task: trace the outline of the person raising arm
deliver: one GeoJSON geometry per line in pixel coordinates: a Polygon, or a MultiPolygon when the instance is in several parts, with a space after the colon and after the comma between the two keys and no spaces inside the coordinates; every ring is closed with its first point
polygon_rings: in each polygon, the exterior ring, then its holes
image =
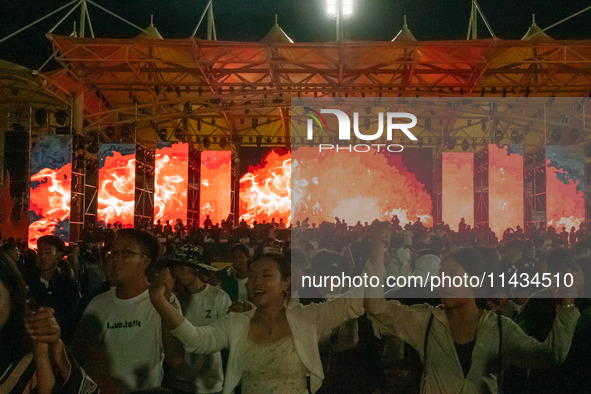
{"type": "Polygon", "coordinates": [[[231,313],[209,326],[195,327],[182,317],[166,299],[166,294],[173,286],[174,282],[167,269],[153,280],[150,287],[150,299],[163,320],[174,336],[182,342],[186,351],[198,353],[213,353],[229,347],[229,355],[223,392],[231,393],[241,380],[243,393],[277,392],[298,393],[316,392],[320,387],[324,376],[318,348],[318,339],[320,335],[346,321],[359,316],[363,313],[363,299],[341,298],[319,304],[304,306],[297,304],[288,306],[290,283],[290,264],[283,256],[275,254],[264,254],[254,259],[248,270],[247,288],[255,308],[245,313],[231,313]],[[311,379],[308,385],[307,376],[311,379]]]}
{"type": "MultiPolygon", "coordinates": [[[[574,297],[581,284],[573,286],[572,292],[564,294],[551,331],[544,342],[540,342],[524,333],[519,326],[509,319],[481,308],[477,302],[477,295],[471,287],[447,288],[442,289],[442,305],[435,307],[424,305],[405,306],[396,300],[388,301],[383,298],[380,289],[367,289],[365,307],[371,319],[387,332],[407,342],[418,352],[424,367],[421,389],[423,393],[455,393],[496,392],[500,390],[498,378],[502,372],[503,362],[529,368],[551,367],[563,362],[569,350],[573,334],[580,314],[574,303],[574,297]]],[[[451,254],[443,259],[440,270],[450,276],[477,275],[485,271],[484,259],[475,248],[465,248],[451,254]]],[[[366,267],[367,275],[376,275],[384,278],[383,256],[390,237],[390,227],[379,223],[372,245],[371,257],[366,267]]]]}

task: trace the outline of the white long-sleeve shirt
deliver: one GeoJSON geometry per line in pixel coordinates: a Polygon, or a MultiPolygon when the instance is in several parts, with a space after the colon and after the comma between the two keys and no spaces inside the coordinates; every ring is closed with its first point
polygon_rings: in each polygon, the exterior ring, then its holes
{"type": "MultiPolygon", "coordinates": [[[[436,394],[444,393],[467,394],[486,392],[497,393],[499,389],[497,380],[499,349],[499,331],[497,315],[490,311],[483,311],[478,323],[469,372],[465,377],[454,343],[445,311],[442,306],[434,307],[426,304],[407,306],[395,300],[388,301],[382,297],[382,289],[370,288],[366,290],[365,308],[371,320],[378,323],[383,332],[396,336],[409,344],[418,352],[425,368],[421,388],[421,393],[436,394]],[[424,354],[426,330],[432,315],[432,323],[428,333],[427,356],[424,354]]],[[[568,353],[580,313],[576,307],[559,308],[551,331],[546,340],[542,343],[524,333],[516,323],[505,317],[501,317],[502,330],[502,343],[501,354],[503,365],[510,364],[526,368],[539,367],[550,367],[564,362],[568,353]]],[[[377,268],[370,266],[367,274],[385,278],[385,271],[383,265],[377,268]]]]}
{"type": "MultiPolygon", "coordinates": [[[[318,346],[318,339],[321,334],[347,321],[363,314],[363,298],[339,298],[324,303],[307,305],[293,304],[287,308],[286,314],[297,352],[310,375],[311,391],[315,392],[320,388],[324,376],[318,346]]],[[[223,393],[230,394],[238,384],[241,378],[245,361],[244,357],[250,325],[250,321],[254,314],[254,310],[243,313],[231,313],[211,326],[195,327],[186,320],[171,333],[182,342],[186,351],[206,354],[219,351],[224,348],[229,348],[229,357],[225,377],[223,393]]]]}

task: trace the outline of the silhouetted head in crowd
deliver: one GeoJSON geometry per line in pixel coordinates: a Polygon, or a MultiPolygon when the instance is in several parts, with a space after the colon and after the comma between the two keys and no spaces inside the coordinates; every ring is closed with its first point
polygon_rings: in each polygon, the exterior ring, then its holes
{"type": "Polygon", "coordinates": [[[576,258],[591,258],[591,240],[587,238],[577,242],[574,249],[576,258]]]}
{"type": "Polygon", "coordinates": [[[510,263],[513,264],[517,263],[523,256],[523,246],[521,241],[517,240],[513,240],[508,242],[505,249],[505,256],[510,263]]]}
{"type": "MultiPolygon", "coordinates": [[[[328,276],[335,276],[350,275],[352,267],[349,261],[345,257],[338,253],[331,250],[323,249],[308,259],[309,263],[309,268],[306,273],[315,276],[319,276],[323,277],[328,276]]],[[[339,293],[345,289],[335,288],[331,290],[330,281],[327,282],[327,287],[317,287],[320,297],[324,297],[330,293],[339,293]]]]}
{"type": "Polygon", "coordinates": [[[497,272],[500,270],[500,257],[497,249],[492,247],[476,247],[476,251],[480,254],[483,260],[484,270],[488,271],[497,272]]]}
{"type": "Polygon", "coordinates": [[[292,290],[294,291],[300,288],[302,284],[302,276],[304,271],[309,267],[308,260],[304,254],[301,250],[296,248],[291,250],[286,251],[282,254],[290,261],[291,267],[291,274],[292,290]]]}
{"type": "Polygon", "coordinates": [[[248,267],[250,260],[250,249],[247,245],[242,243],[238,243],[232,247],[231,252],[232,266],[238,278],[242,279],[246,277],[248,272],[248,267]]]}
{"type": "Polygon", "coordinates": [[[530,240],[524,240],[526,241],[522,241],[523,257],[525,259],[532,260],[536,259],[536,246],[534,242],[530,240]]]}
{"type": "Polygon", "coordinates": [[[542,273],[562,273],[569,272],[574,269],[577,269],[572,251],[564,248],[555,248],[557,249],[552,249],[544,254],[540,257],[539,272],[542,273]]]}
{"type": "Polygon", "coordinates": [[[4,244],[0,249],[0,251],[4,253],[15,263],[16,263],[20,260],[21,254],[21,253],[17,244],[15,243],[9,243],[11,242],[4,244]]]}

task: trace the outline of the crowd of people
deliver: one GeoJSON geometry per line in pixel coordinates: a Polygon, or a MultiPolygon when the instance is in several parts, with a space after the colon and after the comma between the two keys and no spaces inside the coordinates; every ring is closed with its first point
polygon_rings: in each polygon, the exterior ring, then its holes
{"type": "Polygon", "coordinates": [[[498,239],[486,224],[470,228],[463,219],[455,232],[442,223],[427,229],[420,220],[403,226],[396,216],[390,221],[350,225],[340,218],[316,225],[307,218],[287,227],[282,220],[232,226],[231,220],[186,228],[182,221],[146,223],[130,228],[93,226],[84,231],[81,242],[67,246],[58,236],[41,236],[34,251],[18,240],[4,239],[0,251],[0,393],[60,392],[71,393],[138,393],[142,392],[185,393],[388,393],[508,393],[585,392],[591,383],[591,303],[583,293],[584,278],[591,278],[591,232],[584,225],[568,230],[532,225],[505,231],[498,239]],[[302,275],[368,274],[379,277],[447,273],[478,275],[484,272],[529,273],[558,270],[574,274],[574,284],[567,289],[546,288],[544,295],[504,290],[482,295],[472,288],[443,289],[436,294],[415,293],[411,288],[302,288],[302,275]]]}

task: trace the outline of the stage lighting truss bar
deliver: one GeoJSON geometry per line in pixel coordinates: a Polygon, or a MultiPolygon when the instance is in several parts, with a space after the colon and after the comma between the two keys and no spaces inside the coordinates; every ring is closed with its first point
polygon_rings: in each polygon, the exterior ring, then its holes
{"type": "MultiPolygon", "coordinates": [[[[167,122],[174,126],[178,120],[188,116],[182,109],[183,102],[191,102],[190,131],[199,136],[194,124],[205,111],[213,112],[223,120],[208,128],[221,131],[229,138],[234,135],[246,136],[255,134],[239,125],[239,119],[265,118],[261,113],[265,108],[271,110],[281,121],[285,142],[289,141],[288,115],[291,96],[387,96],[407,95],[438,96],[484,95],[488,97],[562,94],[567,95],[587,94],[589,81],[584,76],[591,72],[591,62],[586,55],[591,48],[591,41],[518,42],[514,41],[466,42],[424,42],[413,44],[367,43],[347,43],[343,46],[332,43],[276,45],[265,45],[253,43],[204,42],[196,39],[172,40],[157,40],[132,39],[126,40],[69,38],[50,35],[56,59],[68,73],[89,87],[98,88],[111,104],[113,110],[90,113],[86,116],[93,128],[104,115],[116,117],[121,125],[133,122],[134,108],[145,108],[146,114],[138,112],[138,122],[167,122]],[[126,105],[124,97],[131,89],[137,97],[137,103],[126,105]],[[236,114],[250,108],[250,114],[236,114]],[[167,58],[167,52],[173,51],[175,56],[167,58]],[[104,75],[111,75],[111,80],[104,80],[104,75]],[[230,106],[225,104],[230,100],[234,103],[230,106]]],[[[463,130],[447,130],[445,136],[453,136],[463,130]]],[[[269,130],[275,136],[276,128],[269,130]]]]}

